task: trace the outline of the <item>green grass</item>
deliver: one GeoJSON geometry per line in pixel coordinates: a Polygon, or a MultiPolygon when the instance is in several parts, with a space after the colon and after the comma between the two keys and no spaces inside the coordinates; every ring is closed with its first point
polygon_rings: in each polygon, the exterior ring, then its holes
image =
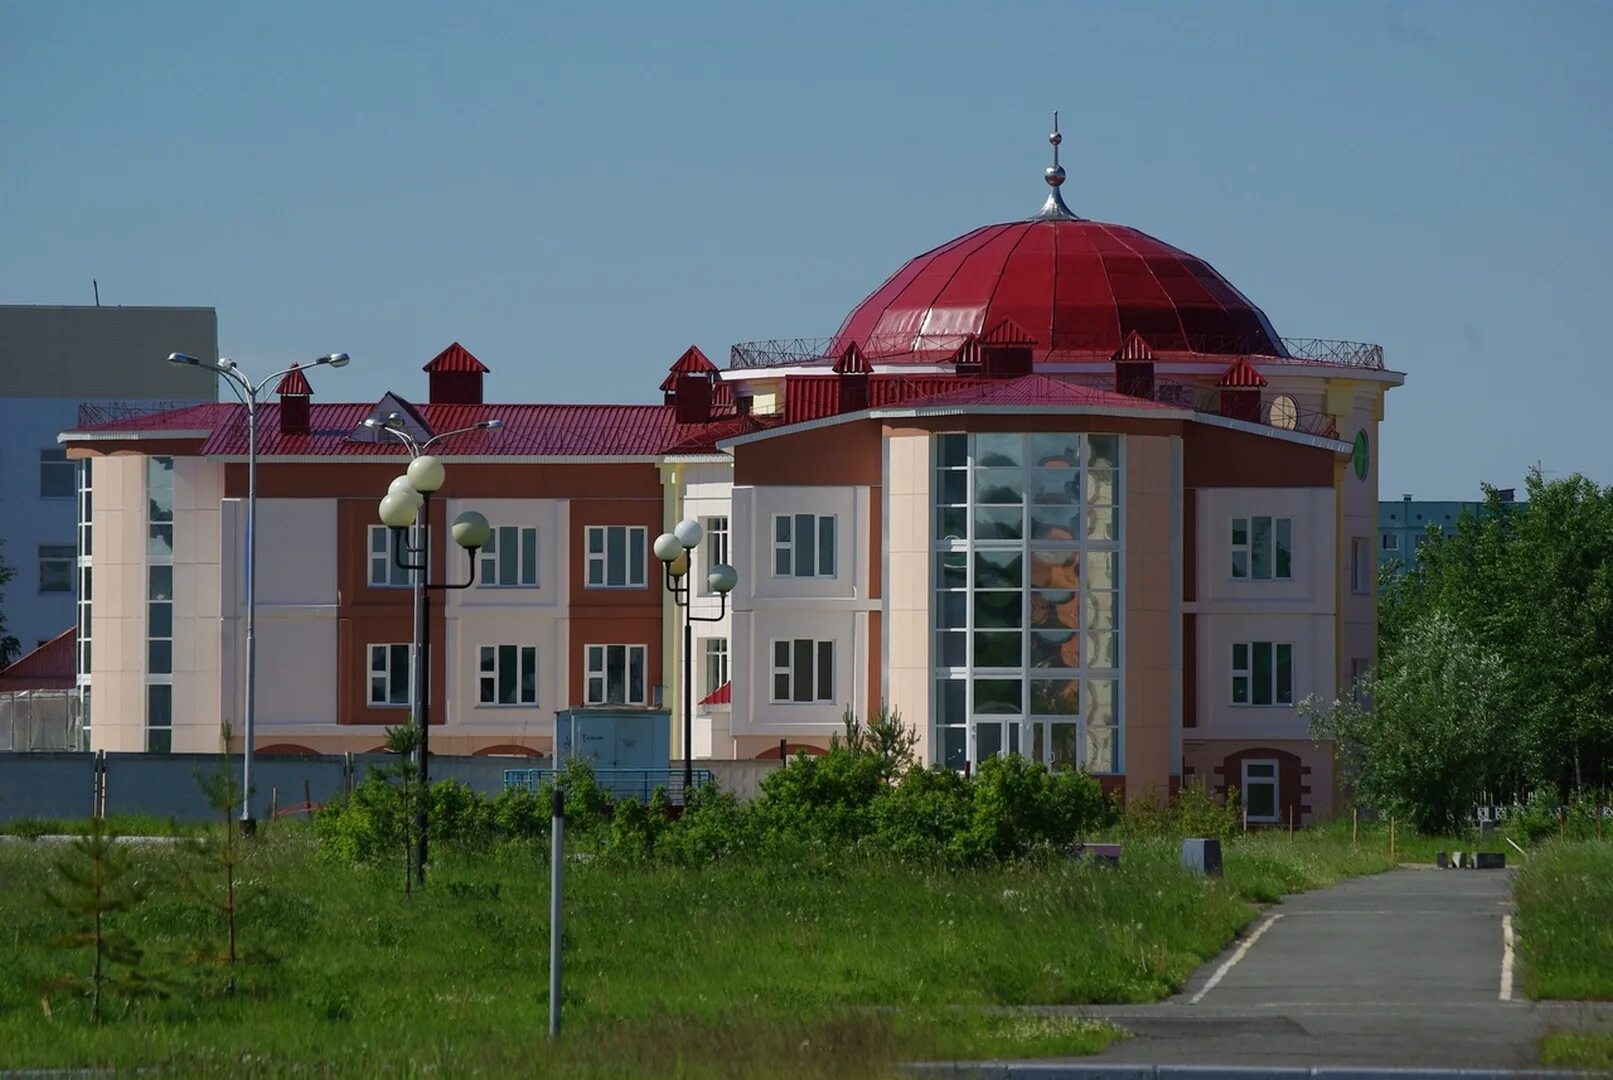
{"type": "Polygon", "coordinates": [[[1552,1033],[1541,1038],[1540,1063],[1548,1066],[1605,1070],[1613,1070],[1613,1033],[1552,1033]]]}
{"type": "Polygon", "coordinates": [[[1528,996],[1536,999],[1613,1000],[1613,842],[1559,840],[1546,843],[1522,862],[1513,886],[1518,908],[1516,927],[1523,968],[1522,988],[1528,996]]]}
{"type": "Polygon", "coordinates": [[[68,926],[39,896],[63,847],[13,843],[0,850],[0,1016],[0,1066],[155,1065],[166,1074],[425,1072],[586,1076],[877,1076],[906,1060],[1082,1054],[1098,1051],[1119,1033],[1105,1025],[1011,1012],[1007,1006],[1157,1001],[1223,948],[1256,912],[1250,902],[1389,868],[1388,857],[1325,832],[1241,837],[1228,846],[1225,879],[1203,881],[1179,872],[1175,843],[1129,843],[1121,870],[1055,862],[967,872],[888,865],[864,858],[737,859],[695,868],[614,865],[603,859],[567,863],[565,1037],[557,1048],[547,1041],[547,867],[534,849],[514,845],[479,854],[440,849],[430,889],[405,900],[398,868],[354,868],[319,857],[307,828],[287,822],[264,836],[246,873],[243,946],[251,957],[237,995],[225,996],[217,968],[186,961],[218,940],[218,916],[170,886],[186,855],[174,849],[140,849],[137,864],[158,887],[144,906],[118,923],[146,949],[148,966],[173,980],[170,998],[137,1004],[129,1016],[93,1027],[79,1002],[53,999],[48,1017],[39,987],[85,957],[51,947],[68,926]]]}
{"type": "MultiPolygon", "coordinates": [[[[89,821],[84,819],[20,818],[0,823],[0,836],[14,836],[31,839],[49,835],[79,835],[88,831],[89,821]]],[[[172,820],[148,814],[126,814],[110,816],[106,820],[108,827],[122,836],[164,836],[197,832],[197,826],[179,825],[172,820]]]]}

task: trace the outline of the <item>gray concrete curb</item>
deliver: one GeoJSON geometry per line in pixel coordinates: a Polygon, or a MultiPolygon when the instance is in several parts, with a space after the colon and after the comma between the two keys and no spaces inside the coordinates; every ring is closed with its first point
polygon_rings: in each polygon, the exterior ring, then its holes
{"type": "Polygon", "coordinates": [[[1368,1067],[1335,1066],[1331,1067],[1217,1066],[1183,1065],[1147,1065],[1028,1061],[1024,1062],[915,1063],[908,1069],[928,1075],[963,1080],[1532,1080],[1536,1078],[1586,1077],[1587,1073],[1571,1070],[1517,1070],[1368,1067]]]}

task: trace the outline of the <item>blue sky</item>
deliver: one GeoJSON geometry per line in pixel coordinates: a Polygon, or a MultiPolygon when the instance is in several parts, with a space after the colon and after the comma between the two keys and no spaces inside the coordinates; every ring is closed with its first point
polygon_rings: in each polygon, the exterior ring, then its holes
{"type": "Polygon", "coordinates": [[[326,400],[425,395],[419,366],[455,338],[493,367],[489,397],[508,400],[651,400],[664,369],[692,341],[721,362],[734,340],[831,334],[845,312],[908,257],[980,224],[1031,214],[1042,201],[1048,111],[1062,109],[1068,202],[1080,215],[1132,225],[1206,258],[1264,309],[1282,334],[1378,341],[1409,381],[1391,396],[1380,454],[1383,496],[1468,497],[1482,480],[1514,485],[1530,463],[1613,482],[1602,415],[1613,395],[1606,329],[1613,278],[1613,81],[1599,65],[1613,45],[1613,4],[1345,3],[659,3],[0,3],[0,302],[89,303],[95,277],[104,303],[215,305],[223,351],[258,369],[341,348],[356,362],[317,381],[326,400]]]}

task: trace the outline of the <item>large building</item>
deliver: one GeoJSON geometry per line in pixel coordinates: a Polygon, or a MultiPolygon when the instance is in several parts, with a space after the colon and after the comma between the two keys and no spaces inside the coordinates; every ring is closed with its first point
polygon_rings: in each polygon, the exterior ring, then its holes
{"type": "Polygon", "coordinates": [[[160,361],[168,349],[194,350],[200,355],[217,355],[217,316],[212,308],[0,305],[0,543],[0,555],[17,573],[3,591],[7,628],[25,654],[75,625],[78,590],[76,504],[80,494],[75,469],[56,435],[80,422],[82,408],[91,418],[117,416],[132,403],[138,407],[212,400],[217,394],[210,375],[193,370],[180,370],[160,361]]]}
{"type": "MultiPolygon", "coordinates": [[[[917,728],[924,759],[960,768],[1004,752],[1090,770],[1134,799],[1193,780],[1243,789],[1254,820],[1327,814],[1334,790],[1331,748],[1313,745],[1295,707],[1307,694],[1334,695],[1374,660],[1378,430],[1386,390],[1401,383],[1375,346],[1280,338],[1265,315],[1204,261],[1132,228],[1081,219],[1064,206],[1054,165],[1048,202],[1036,216],[977,229],[910,260],[851,311],[832,339],[741,344],[721,371],[693,347],[671,366],[659,405],[486,404],[487,368],[456,343],[429,362],[426,402],[309,403],[307,382],[288,378],[280,404],[265,411],[260,470],[258,748],[371,751],[407,712],[409,597],[375,508],[404,459],[363,422],[395,414],[422,436],[497,417],[504,425],[439,443],[449,475],[432,520],[477,508],[496,526],[476,587],[444,594],[431,615],[433,748],[456,753],[548,752],[562,710],[671,709],[674,755],[681,757],[679,622],[650,549],[656,535],[687,515],[707,526],[696,581],[710,562],[730,561],[740,574],[727,619],[697,625],[695,754],[744,759],[827,745],[847,709],[866,717],[886,704],[917,728]]],[[[109,749],[212,750],[221,718],[240,732],[242,632],[241,545],[247,435],[238,406],[210,405],[64,432],[70,455],[94,461],[93,743],[109,749]]],[[[697,610],[716,615],[718,598],[696,596],[697,610]]]]}
{"type": "MultiPolygon", "coordinates": [[[[1395,563],[1410,566],[1416,563],[1421,546],[1426,540],[1430,527],[1443,531],[1454,531],[1464,514],[1482,515],[1488,505],[1483,501],[1439,501],[1415,500],[1411,494],[1406,494],[1398,501],[1381,501],[1378,509],[1379,563],[1385,565],[1395,563]]],[[[1515,489],[1499,489],[1500,501],[1506,505],[1522,505],[1515,503],[1515,489]]]]}

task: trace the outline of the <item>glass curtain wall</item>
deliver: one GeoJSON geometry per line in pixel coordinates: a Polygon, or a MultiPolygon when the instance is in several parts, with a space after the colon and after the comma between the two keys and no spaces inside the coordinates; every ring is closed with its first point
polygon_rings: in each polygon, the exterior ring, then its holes
{"type": "Polygon", "coordinates": [[[1121,438],[1112,434],[945,434],[936,437],[934,478],[935,760],[957,769],[999,754],[1021,754],[1055,767],[1081,767],[1097,774],[1121,769],[1120,700],[1121,438]]]}

